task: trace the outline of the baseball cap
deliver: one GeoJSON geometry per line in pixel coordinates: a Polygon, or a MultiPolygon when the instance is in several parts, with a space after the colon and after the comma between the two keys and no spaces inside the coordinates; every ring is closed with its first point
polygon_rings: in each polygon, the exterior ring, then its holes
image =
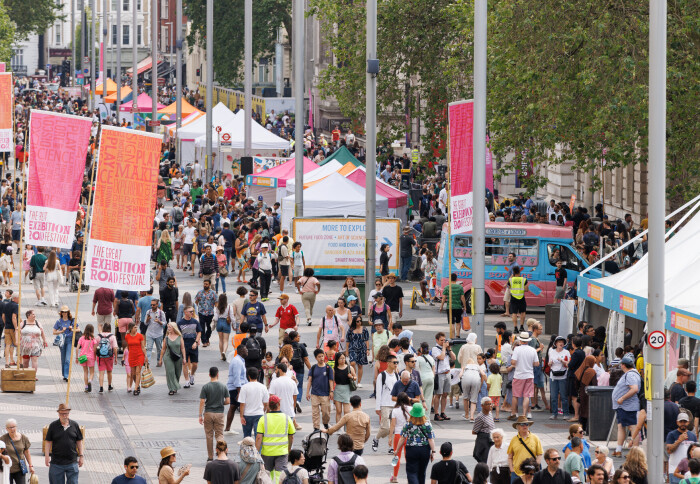
{"type": "Polygon", "coordinates": [[[269,399],[269,403],[275,403],[279,404],[280,402],[281,401],[279,396],[275,395],[270,395],[269,399]]]}
{"type": "Polygon", "coordinates": [[[261,248],[269,248],[269,244],[265,243],[264,242],[261,246],[261,248]]]}
{"type": "Polygon", "coordinates": [[[347,300],[348,302],[353,300],[357,300],[357,297],[353,295],[351,295],[347,297],[347,300]]]}
{"type": "Polygon", "coordinates": [[[683,412],[681,413],[679,413],[677,417],[677,421],[689,421],[689,417],[687,413],[683,412]]]}
{"type": "Polygon", "coordinates": [[[629,357],[623,357],[620,363],[630,367],[633,367],[634,365],[634,361],[629,357]]]}

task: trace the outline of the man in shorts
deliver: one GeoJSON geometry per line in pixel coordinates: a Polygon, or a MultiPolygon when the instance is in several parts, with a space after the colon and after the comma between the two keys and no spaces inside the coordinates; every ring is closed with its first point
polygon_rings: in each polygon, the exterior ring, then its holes
{"type": "Polygon", "coordinates": [[[556,269],[554,273],[556,282],[556,290],[554,298],[554,304],[559,304],[562,299],[564,299],[568,285],[566,269],[563,266],[563,262],[560,258],[556,262],[556,269]]]}
{"type": "Polygon", "coordinates": [[[612,457],[621,457],[622,445],[626,436],[625,428],[628,427],[630,431],[637,425],[637,412],[639,409],[638,391],[641,386],[641,377],[635,368],[634,362],[632,358],[625,356],[620,363],[624,373],[617,383],[612,393],[612,407],[616,412],[616,416],[618,424],[618,437],[616,450],[612,453],[612,457]]]}
{"type": "Polygon", "coordinates": [[[456,356],[451,349],[444,333],[439,331],[435,336],[436,344],[430,353],[436,362],[435,369],[434,400],[433,398],[434,416],[434,421],[451,420],[444,414],[448,395],[451,389],[450,370],[450,359],[455,360],[456,356]]]}
{"type": "Polygon", "coordinates": [[[518,416],[517,411],[520,397],[523,401],[523,415],[527,415],[527,419],[532,417],[529,411],[530,398],[534,397],[534,368],[539,366],[539,360],[537,350],[528,344],[531,338],[527,331],[522,331],[519,336],[520,345],[515,348],[511,357],[511,364],[508,368],[508,371],[514,371],[512,386],[513,395],[512,410],[508,420],[516,420],[518,416]]]}
{"type": "Polygon", "coordinates": [[[30,266],[34,271],[34,275],[33,284],[37,300],[36,306],[46,306],[47,304],[45,298],[45,275],[44,266],[48,258],[44,254],[44,247],[38,247],[38,253],[32,256],[30,260],[30,266]]]}
{"type": "Polygon", "coordinates": [[[194,384],[194,378],[198,365],[198,350],[201,340],[202,329],[199,321],[194,318],[194,307],[189,306],[184,309],[183,318],[177,322],[178,327],[181,331],[185,347],[185,363],[183,366],[183,374],[185,378],[184,388],[188,388],[194,384]]]}

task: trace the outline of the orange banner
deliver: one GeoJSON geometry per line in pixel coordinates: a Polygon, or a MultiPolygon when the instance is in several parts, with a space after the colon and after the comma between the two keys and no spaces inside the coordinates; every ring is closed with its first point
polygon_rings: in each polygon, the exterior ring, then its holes
{"type": "Polygon", "coordinates": [[[87,283],[115,289],[141,290],[150,288],[149,263],[155,206],[161,143],[161,136],[121,128],[103,127],[100,144],[89,242],[87,252],[87,283]]]}
{"type": "Polygon", "coordinates": [[[13,130],[13,94],[12,73],[4,72],[0,74],[0,152],[10,152],[14,149],[12,132],[13,130]]]}

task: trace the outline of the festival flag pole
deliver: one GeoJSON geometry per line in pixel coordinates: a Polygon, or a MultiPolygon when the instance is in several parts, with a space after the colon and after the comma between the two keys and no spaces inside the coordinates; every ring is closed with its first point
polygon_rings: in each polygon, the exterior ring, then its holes
{"type": "Polygon", "coordinates": [[[450,129],[449,114],[448,116],[447,139],[447,166],[446,189],[447,197],[446,206],[448,217],[448,226],[447,251],[444,255],[445,260],[447,260],[449,268],[447,285],[448,289],[448,309],[449,331],[450,340],[454,338],[455,331],[453,322],[452,311],[452,297],[451,280],[453,265],[452,266],[451,247],[451,237],[452,215],[450,211],[451,191],[451,167],[450,144],[450,129]]]}
{"type": "MultiPolygon", "coordinates": [[[[88,235],[86,232],[83,237],[83,242],[81,250],[81,258],[79,274],[79,279],[77,285],[77,294],[75,314],[74,313],[71,347],[69,370],[65,403],[67,407],[69,404],[71,379],[72,373],[76,332],[78,328],[78,316],[85,262],[85,252],[88,235]]],[[[91,215],[91,210],[94,197],[94,183],[99,157],[99,147],[98,149],[98,156],[94,158],[92,165],[91,182],[90,180],[89,191],[88,204],[83,221],[84,225],[84,231],[87,232],[88,224],[88,219],[91,215]]],[[[101,142],[101,128],[99,135],[101,142]]],[[[72,277],[68,273],[67,277],[72,277]]]]}
{"type": "MultiPolygon", "coordinates": [[[[20,339],[21,317],[23,272],[23,260],[26,249],[26,244],[23,244],[23,239],[25,226],[27,194],[24,188],[26,177],[26,170],[22,170],[22,179],[21,186],[17,187],[16,200],[16,204],[20,197],[20,193],[22,193],[22,204],[20,228],[20,234],[18,252],[20,254],[19,263],[20,268],[19,273],[19,279],[17,325],[14,332],[15,344],[17,351],[17,369],[20,369],[20,339]]],[[[29,117],[25,130],[24,144],[26,156],[24,164],[28,165],[29,159],[27,148],[28,142],[28,134],[27,129],[30,123],[31,117],[29,117]]]]}

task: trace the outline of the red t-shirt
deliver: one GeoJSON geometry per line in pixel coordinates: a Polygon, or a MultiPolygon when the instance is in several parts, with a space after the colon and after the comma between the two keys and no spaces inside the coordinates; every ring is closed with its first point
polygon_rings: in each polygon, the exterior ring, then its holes
{"type": "Polygon", "coordinates": [[[97,303],[96,309],[96,313],[100,315],[107,315],[113,313],[113,305],[115,298],[114,291],[110,289],[106,288],[100,288],[95,291],[93,298],[93,303],[97,303]]]}
{"type": "Polygon", "coordinates": [[[293,328],[296,326],[295,319],[298,314],[298,312],[294,305],[289,304],[286,308],[281,306],[277,310],[275,316],[280,319],[280,328],[285,329],[293,328]]]}

